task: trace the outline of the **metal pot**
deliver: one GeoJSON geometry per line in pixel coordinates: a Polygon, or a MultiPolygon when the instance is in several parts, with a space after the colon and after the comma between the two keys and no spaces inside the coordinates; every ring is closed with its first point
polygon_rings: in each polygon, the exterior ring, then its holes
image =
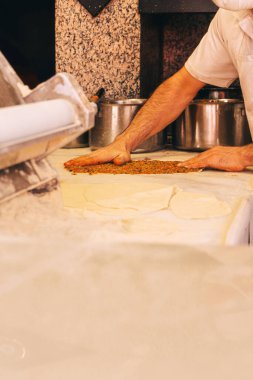
{"type": "Polygon", "coordinates": [[[217,87],[218,88],[212,87],[204,87],[204,88],[200,90],[198,94],[196,99],[237,99],[242,100],[242,93],[240,88],[238,87],[223,88],[217,87]]]}
{"type": "Polygon", "coordinates": [[[237,99],[220,99],[218,100],[196,100],[189,104],[186,109],[174,123],[172,143],[175,148],[183,150],[199,151],[203,151],[217,145],[232,146],[240,146],[248,144],[252,142],[251,136],[244,106],[244,102],[237,99]]]}
{"type": "MultiPolygon", "coordinates": [[[[99,103],[99,110],[96,116],[95,125],[96,126],[89,131],[89,144],[91,149],[94,150],[108,145],[113,142],[115,138],[127,128],[136,114],[145,102],[145,99],[124,99],[122,100],[112,100],[104,101],[99,103]]],[[[160,132],[153,136],[136,148],[134,152],[152,152],[163,148],[165,143],[164,132],[160,132]]]]}
{"type": "Polygon", "coordinates": [[[68,149],[76,148],[80,148],[87,147],[89,146],[88,141],[88,132],[82,134],[81,135],[74,139],[69,143],[65,146],[63,147],[66,148],[70,148],[68,149]]]}
{"type": "MultiPolygon", "coordinates": [[[[73,140],[64,147],[65,148],[77,148],[88,147],[89,145],[89,136],[88,132],[85,132],[73,140]]],[[[104,88],[100,88],[90,99],[90,102],[94,102],[92,103],[98,104],[100,100],[101,100],[105,93],[105,89],[104,88]]]]}

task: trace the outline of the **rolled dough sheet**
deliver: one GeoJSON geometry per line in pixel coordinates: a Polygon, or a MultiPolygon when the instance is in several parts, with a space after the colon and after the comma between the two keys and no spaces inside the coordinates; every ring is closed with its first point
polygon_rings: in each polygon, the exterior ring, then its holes
{"type": "Polygon", "coordinates": [[[170,209],[174,215],[180,218],[191,219],[202,219],[220,217],[225,216],[231,213],[231,208],[227,202],[219,200],[215,195],[202,193],[188,192],[180,190],[171,198],[170,205],[170,209]]]}
{"type": "Polygon", "coordinates": [[[95,203],[100,206],[111,209],[126,209],[145,212],[150,212],[165,209],[169,207],[169,202],[173,192],[173,186],[160,189],[146,191],[144,192],[139,192],[128,196],[122,197],[117,197],[109,199],[98,199],[95,203]]]}
{"type": "Polygon", "coordinates": [[[92,211],[114,215],[130,216],[140,212],[145,213],[165,209],[169,207],[170,199],[174,191],[174,186],[165,186],[164,184],[152,183],[135,183],[121,184],[117,183],[103,184],[76,184],[62,183],[61,186],[63,198],[64,206],[73,208],[84,209],[92,211]]]}
{"type": "Polygon", "coordinates": [[[150,217],[142,217],[130,219],[126,219],[122,221],[122,226],[124,230],[129,233],[133,233],[144,234],[152,237],[156,236],[163,237],[172,234],[178,230],[177,224],[173,223],[173,224],[169,221],[165,219],[160,218],[152,216],[150,217]]]}

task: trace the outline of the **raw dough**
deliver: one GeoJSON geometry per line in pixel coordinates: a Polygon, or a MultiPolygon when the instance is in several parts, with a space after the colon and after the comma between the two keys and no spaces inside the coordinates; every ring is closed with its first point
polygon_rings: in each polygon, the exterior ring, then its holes
{"type": "Polygon", "coordinates": [[[216,198],[216,196],[211,194],[197,193],[181,191],[178,191],[172,198],[170,202],[170,209],[176,216],[180,218],[193,219],[204,219],[208,218],[219,217],[227,215],[231,212],[231,209],[227,202],[222,201],[216,198]]]}
{"type": "Polygon", "coordinates": [[[150,212],[163,209],[168,208],[170,199],[173,194],[174,187],[156,183],[130,183],[126,184],[112,183],[81,184],[65,183],[61,184],[64,206],[74,208],[85,209],[93,211],[116,215],[120,215],[129,210],[128,216],[134,215],[138,212],[150,212]]]}
{"type": "Polygon", "coordinates": [[[84,185],[82,185],[74,183],[68,183],[62,182],[61,185],[61,190],[63,201],[64,206],[70,208],[77,208],[82,209],[86,208],[87,201],[84,197],[84,185]]]}
{"type": "Polygon", "coordinates": [[[100,206],[112,209],[127,209],[145,212],[157,211],[163,209],[168,208],[170,199],[172,195],[173,191],[173,186],[160,189],[147,191],[143,192],[139,192],[128,196],[122,197],[118,197],[107,199],[99,199],[94,202],[100,206]]]}
{"type": "Polygon", "coordinates": [[[145,217],[130,219],[123,220],[122,223],[123,229],[127,232],[131,233],[144,234],[148,237],[160,236],[165,237],[177,231],[179,227],[175,224],[172,224],[171,221],[164,219],[152,216],[153,217],[145,217]]]}

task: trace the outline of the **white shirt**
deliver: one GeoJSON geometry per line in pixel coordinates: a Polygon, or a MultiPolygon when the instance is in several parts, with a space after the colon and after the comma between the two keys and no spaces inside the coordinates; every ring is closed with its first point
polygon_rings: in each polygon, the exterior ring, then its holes
{"type": "Polygon", "coordinates": [[[253,0],[211,0],[220,8],[236,11],[246,9],[253,9],[253,0]]]}
{"type": "Polygon", "coordinates": [[[219,9],[211,23],[207,32],[196,49],[185,64],[186,69],[192,76],[205,83],[222,87],[228,87],[233,81],[239,77],[247,114],[252,136],[253,136],[253,12],[249,10],[241,11],[231,11],[219,9]]]}

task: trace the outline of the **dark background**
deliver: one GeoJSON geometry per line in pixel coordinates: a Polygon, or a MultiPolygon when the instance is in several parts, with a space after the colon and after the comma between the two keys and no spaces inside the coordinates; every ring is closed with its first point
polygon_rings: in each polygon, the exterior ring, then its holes
{"type": "Polygon", "coordinates": [[[140,13],[151,13],[155,14],[160,13],[169,13],[188,12],[192,13],[193,12],[216,12],[217,8],[214,3],[210,0],[154,0],[156,1],[148,0],[139,0],[139,7],[140,13]]]}
{"type": "Polygon", "coordinates": [[[43,81],[55,74],[55,34],[54,29],[55,19],[54,0],[0,0],[0,49],[5,56],[17,72],[23,81],[32,88],[43,81]]]}

